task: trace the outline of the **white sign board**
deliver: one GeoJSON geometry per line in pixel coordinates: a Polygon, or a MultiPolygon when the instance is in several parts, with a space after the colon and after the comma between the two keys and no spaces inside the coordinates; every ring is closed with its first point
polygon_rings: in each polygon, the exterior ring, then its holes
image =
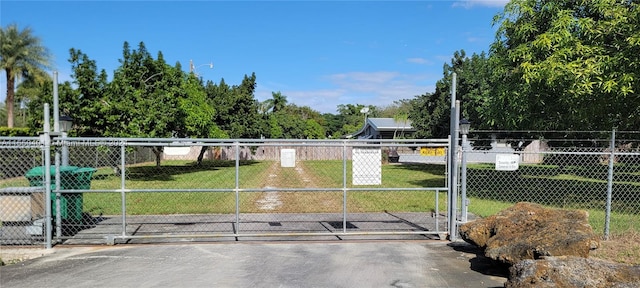
{"type": "Polygon", "coordinates": [[[515,154],[496,154],[495,169],[495,170],[502,171],[514,171],[518,169],[519,167],[519,159],[520,159],[519,155],[515,154]]]}
{"type": "Polygon", "coordinates": [[[295,167],[296,157],[296,150],[294,149],[281,149],[281,167],[295,167]]]}
{"type": "Polygon", "coordinates": [[[163,151],[164,154],[170,156],[182,156],[190,154],[191,148],[192,147],[186,146],[183,147],[165,147],[163,151]]]}
{"type": "Polygon", "coordinates": [[[352,156],[352,177],[353,185],[381,185],[381,166],[382,154],[380,148],[370,147],[372,148],[366,147],[355,148],[354,146],[352,156]]]}

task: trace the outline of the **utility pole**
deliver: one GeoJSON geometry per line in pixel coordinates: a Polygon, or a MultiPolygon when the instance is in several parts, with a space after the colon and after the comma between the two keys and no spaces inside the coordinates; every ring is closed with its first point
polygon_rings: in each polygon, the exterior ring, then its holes
{"type": "Polygon", "coordinates": [[[190,73],[194,73],[195,75],[199,77],[199,76],[196,70],[198,67],[205,66],[209,66],[210,69],[214,68],[213,67],[213,62],[208,63],[206,64],[198,65],[197,67],[193,64],[193,60],[192,59],[190,60],[189,69],[190,73]]]}

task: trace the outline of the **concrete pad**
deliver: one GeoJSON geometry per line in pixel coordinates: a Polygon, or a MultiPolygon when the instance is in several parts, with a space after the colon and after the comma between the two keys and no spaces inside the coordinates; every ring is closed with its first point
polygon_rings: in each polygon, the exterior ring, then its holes
{"type": "Polygon", "coordinates": [[[54,253],[13,265],[3,267],[1,271],[0,287],[211,287],[501,287],[506,280],[490,261],[479,255],[464,242],[428,241],[320,242],[227,242],[223,244],[209,244],[126,245],[86,247],[70,246],[53,248],[54,253]]]}

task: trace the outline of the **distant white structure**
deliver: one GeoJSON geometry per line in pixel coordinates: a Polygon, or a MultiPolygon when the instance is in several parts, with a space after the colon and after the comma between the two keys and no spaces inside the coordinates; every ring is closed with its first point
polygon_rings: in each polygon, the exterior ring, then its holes
{"type": "Polygon", "coordinates": [[[394,139],[394,134],[396,137],[401,136],[409,138],[417,131],[411,124],[412,124],[411,120],[401,121],[402,122],[397,121],[392,118],[367,118],[365,124],[362,129],[352,134],[346,135],[345,138],[352,139],[350,138],[363,139],[394,139]]]}

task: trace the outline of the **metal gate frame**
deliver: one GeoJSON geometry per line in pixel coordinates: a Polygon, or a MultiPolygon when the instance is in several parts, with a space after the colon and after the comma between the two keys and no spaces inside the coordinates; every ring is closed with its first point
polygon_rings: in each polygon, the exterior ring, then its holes
{"type": "MultiPolygon", "coordinates": [[[[447,147],[449,143],[448,139],[438,139],[418,140],[414,139],[400,140],[332,140],[283,140],[261,139],[257,140],[237,139],[160,139],[138,138],[52,138],[51,142],[46,141],[45,135],[43,149],[46,154],[50,151],[49,147],[57,147],[56,152],[64,147],[107,145],[120,148],[120,171],[124,171],[120,176],[121,186],[117,189],[57,190],[47,191],[46,195],[57,195],[49,193],[120,193],[122,212],[118,217],[122,220],[118,232],[101,235],[93,235],[109,244],[138,239],[169,238],[221,238],[291,236],[325,236],[340,237],[362,235],[435,235],[440,238],[448,233],[451,238],[447,225],[441,229],[441,224],[451,223],[446,216],[442,222],[438,218],[440,213],[438,205],[440,192],[450,192],[449,187],[395,188],[360,188],[347,186],[347,170],[348,152],[355,147],[381,147],[391,145],[398,147],[447,147]],[[256,188],[241,188],[239,184],[240,150],[244,147],[255,147],[284,146],[290,147],[304,147],[317,145],[342,149],[343,187],[321,188],[281,188],[276,190],[283,192],[337,192],[342,193],[343,205],[341,213],[339,229],[325,232],[312,231],[306,232],[245,232],[241,227],[247,224],[241,220],[246,214],[241,213],[239,207],[240,195],[244,193],[264,192],[269,193],[274,189],[256,188]],[[208,146],[224,146],[233,147],[235,162],[235,186],[224,189],[132,189],[127,187],[126,162],[128,148],[153,146],[170,147],[184,147],[193,145],[198,143],[208,146]],[[136,235],[128,231],[129,219],[126,196],[135,193],[155,193],[158,192],[198,192],[207,193],[230,192],[235,194],[234,230],[222,233],[194,233],[180,234],[136,235]],[[420,229],[412,231],[355,231],[348,229],[354,215],[347,210],[347,194],[362,191],[405,191],[409,192],[426,191],[436,192],[436,211],[423,211],[423,215],[435,214],[435,230],[420,229]]],[[[46,226],[46,245],[50,248],[52,243],[58,243],[74,238],[61,235],[59,229],[55,235],[52,227],[46,226]]],[[[47,198],[47,218],[55,220],[51,216],[51,200],[47,198]]],[[[58,221],[46,221],[46,223],[54,223],[57,228],[62,224],[58,221]]],[[[44,166],[51,167],[50,161],[45,161],[44,166]]],[[[45,181],[48,185],[52,180],[48,177],[45,181]]],[[[451,210],[453,205],[446,204],[451,210]]],[[[45,160],[51,157],[45,154],[45,160]]]]}

